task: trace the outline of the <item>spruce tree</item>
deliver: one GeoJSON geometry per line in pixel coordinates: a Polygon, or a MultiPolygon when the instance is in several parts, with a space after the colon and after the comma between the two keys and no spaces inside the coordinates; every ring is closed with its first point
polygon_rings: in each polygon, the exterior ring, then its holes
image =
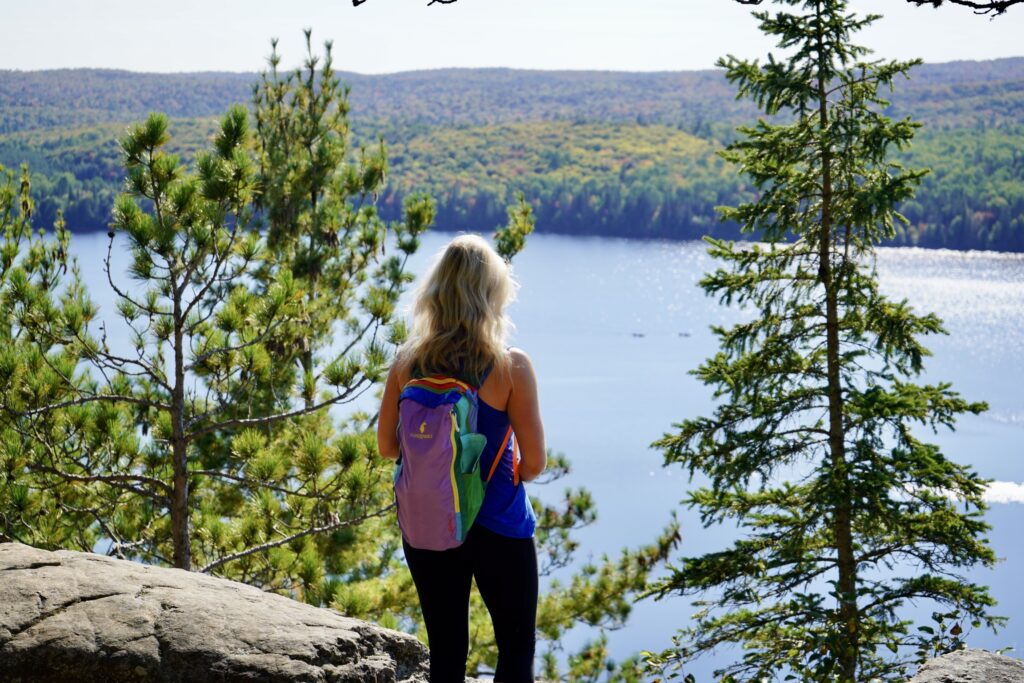
{"type": "Polygon", "coordinates": [[[704,291],[724,303],[741,305],[752,315],[732,327],[714,327],[721,349],[694,372],[714,393],[717,403],[710,416],[684,420],[654,446],[664,450],[666,466],[679,466],[707,483],[688,493],[683,502],[699,511],[704,525],[735,524],[741,537],[725,550],[682,559],[652,593],[699,596],[692,624],[678,632],[674,646],[651,661],[672,671],[726,643],[742,647],[742,658],[721,667],[717,675],[728,681],[790,680],[855,682],[902,679],[928,632],[915,632],[903,610],[918,600],[958,615],[957,629],[969,623],[997,626],[988,590],[963,576],[964,571],[996,560],[984,537],[984,481],[968,467],[952,462],[920,435],[921,428],[952,427],[958,414],[985,410],[985,404],[965,401],[947,383],[915,384],[927,352],[921,337],[943,332],[941,320],[881,294],[873,261],[876,244],[890,236],[901,219],[894,206],[911,197],[923,171],[902,168],[888,157],[911,142],[917,124],[885,117],[883,93],[916,62],[867,61],[867,49],[851,44],[852,35],[879,17],[853,15],[843,0],[776,0],[781,12],[754,12],[763,32],[776,38],[785,55],[762,64],[728,57],[718,61],[740,96],[752,98],[771,119],[740,129],[741,138],[723,152],[759,189],[756,201],[720,211],[762,242],[736,243],[710,239],[710,254],[722,264],[700,281],[704,291]]]}

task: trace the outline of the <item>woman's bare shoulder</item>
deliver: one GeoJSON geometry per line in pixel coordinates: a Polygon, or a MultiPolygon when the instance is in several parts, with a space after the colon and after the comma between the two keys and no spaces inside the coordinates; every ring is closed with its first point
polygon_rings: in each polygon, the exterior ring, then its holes
{"type": "Polygon", "coordinates": [[[412,368],[412,363],[408,353],[405,349],[400,347],[393,358],[391,366],[391,372],[395,378],[399,381],[399,384],[403,385],[411,378],[412,368]]]}
{"type": "Polygon", "coordinates": [[[521,378],[532,378],[534,375],[533,364],[528,354],[523,349],[516,347],[511,347],[508,349],[510,374],[514,381],[521,378]]]}
{"type": "Polygon", "coordinates": [[[532,365],[530,358],[526,351],[518,347],[508,347],[508,354],[512,366],[517,367],[528,366],[532,365]]]}

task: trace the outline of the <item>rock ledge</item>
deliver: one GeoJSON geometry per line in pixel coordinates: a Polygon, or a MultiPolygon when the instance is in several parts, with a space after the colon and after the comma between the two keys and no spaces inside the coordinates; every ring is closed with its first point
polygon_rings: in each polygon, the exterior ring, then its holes
{"type": "Polygon", "coordinates": [[[0,543],[0,680],[12,682],[77,681],[81,683],[124,681],[194,682],[385,683],[410,683],[426,681],[427,650],[413,637],[259,590],[252,586],[182,570],[154,567],[94,554],[65,551],[48,552],[17,543],[0,543]]]}
{"type": "Polygon", "coordinates": [[[1024,664],[1021,660],[979,649],[966,649],[950,653],[929,661],[923,665],[909,683],[1024,683],[1024,664]]]}

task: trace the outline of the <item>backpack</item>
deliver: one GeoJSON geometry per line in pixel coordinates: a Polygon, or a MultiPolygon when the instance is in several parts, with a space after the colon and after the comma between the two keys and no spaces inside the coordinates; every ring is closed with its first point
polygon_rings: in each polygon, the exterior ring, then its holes
{"type": "MultiPolygon", "coordinates": [[[[480,458],[487,441],[486,436],[477,432],[478,388],[445,374],[411,379],[403,388],[399,398],[399,416],[398,431],[400,455],[394,477],[394,487],[399,525],[406,542],[415,549],[444,550],[456,547],[463,543],[482,506],[486,485],[491,479],[512,434],[510,426],[486,479],[480,476],[480,458]]],[[[514,479],[518,479],[518,445],[513,442],[515,450],[513,457],[514,479]]]]}

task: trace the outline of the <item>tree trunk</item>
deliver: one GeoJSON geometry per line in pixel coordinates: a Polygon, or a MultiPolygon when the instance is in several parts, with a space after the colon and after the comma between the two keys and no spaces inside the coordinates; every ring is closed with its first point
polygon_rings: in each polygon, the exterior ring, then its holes
{"type": "MultiPolygon", "coordinates": [[[[827,381],[829,424],[829,447],[832,467],[833,489],[836,499],[832,520],[838,563],[838,620],[841,631],[838,659],[842,683],[856,683],[857,663],[859,659],[859,630],[856,588],[857,582],[853,543],[849,489],[849,475],[845,458],[845,437],[843,421],[843,400],[840,374],[839,321],[837,296],[832,265],[832,168],[833,154],[826,139],[821,143],[822,187],[821,225],[819,249],[819,276],[825,292],[827,381]]],[[[829,125],[826,76],[819,67],[817,80],[820,134],[824,136],[829,125]]],[[[825,54],[821,25],[821,7],[817,6],[819,59],[824,60],[825,54]]]]}
{"type": "Polygon", "coordinates": [[[184,396],[184,343],[182,311],[180,294],[172,280],[174,327],[174,381],[171,398],[171,449],[173,469],[173,493],[171,505],[171,514],[174,567],[191,571],[191,556],[189,526],[189,491],[187,449],[184,430],[185,401],[184,396]]]}
{"type": "MultiPolygon", "coordinates": [[[[307,276],[309,280],[309,289],[308,300],[310,310],[315,310],[316,301],[318,297],[317,285],[319,276],[323,263],[317,251],[316,243],[320,237],[319,233],[320,227],[317,210],[319,187],[314,184],[310,190],[311,214],[311,227],[309,237],[309,253],[308,260],[311,265],[307,276]]],[[[304,377],[313,371],[314,364],[311,333],[304,337],[304,346],[301,356],[301,364],[303,369],[304,377]]],[[[305,398],[305,409],[311,409],[317,398],[313,395],[305,398]]],[[[311,146],[307,146],[311,166],[315,163],[314,151],[311,146]]],[[[313,118],[312,105],[312,99],[310,117],[313,118]]]]}

